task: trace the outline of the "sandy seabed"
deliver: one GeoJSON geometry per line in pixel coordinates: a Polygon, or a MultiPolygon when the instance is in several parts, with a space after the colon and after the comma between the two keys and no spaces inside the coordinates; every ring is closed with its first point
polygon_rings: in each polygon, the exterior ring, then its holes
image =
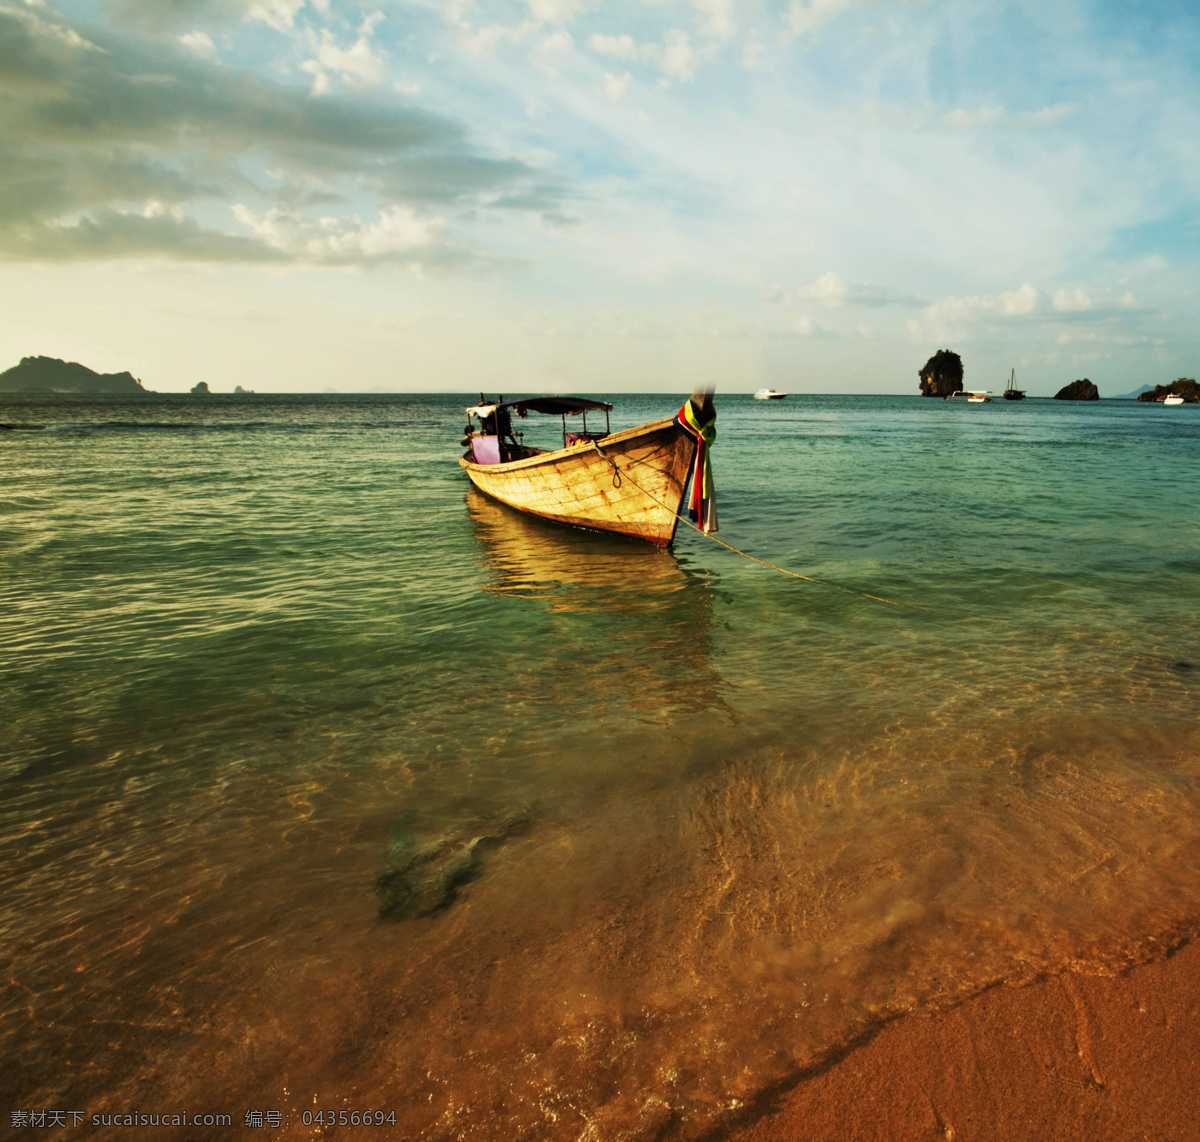
{"type": "Polygon", "coordinates": [[[728,1124],[708,1136],[712,1142],[902,1142],[924,1139],[953,1142],[1183,1142],[1200,1138],[1200,946],[1190,942],[1162,960],[1141,965],[1121,976],[1056,975],[1023,987],[997,986],[941,1013],[909,1015],[889,1023],[870,1040],[749,1108],[740,1123],[728,1124]]]}

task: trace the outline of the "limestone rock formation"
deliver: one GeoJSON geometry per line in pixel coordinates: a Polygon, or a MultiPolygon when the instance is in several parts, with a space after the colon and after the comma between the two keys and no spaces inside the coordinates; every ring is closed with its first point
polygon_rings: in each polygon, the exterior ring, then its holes
{"type": "Polygon", "coordinates": [[[954,393],[963,391],[963,368],[961,359],[958,354],[948,350],[942,349],[929,359],[923,369],[919,371],[921,396],[948,397],[954,393]]]}
{"type": "Polygon", "coordinates": [[[1099,394],[1096,385],[1088,379],[1084,378],[1075,381],[1064,387],[1056,394],[1054,399],[1065,400],[1099,400],[1099,394]]]}
{"type": "Polygon", "coordinates": [[[193,395],[207,396],[212,394],[206,382],[200,381],[189,391],[193,395]]]}
{"type": "Polygon", "coordinates": [[[0,392],[64,393],[138,395],[147,393],[142,384],[127,371],[113,374],[99,374],[81,364],[43,356],[22,358],[19,364],[0,373],[0,392]]]}
{"type": "Polygon", "coordinates": [[[1181,396],[1185,403],[1200,403],[1200,387],[1194,379],[1180,378],[1166,385],[1158,385],[1151,389],[1140,394],[1137,399],[1143,402],[1161,402],[1167,395],[1174,394],[1181,396]]]}

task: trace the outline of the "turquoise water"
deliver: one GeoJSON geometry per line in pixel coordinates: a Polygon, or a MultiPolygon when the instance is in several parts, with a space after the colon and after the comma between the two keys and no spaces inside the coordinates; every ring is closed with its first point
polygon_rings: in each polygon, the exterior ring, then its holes
{"type": "MultiPolygon", "coordinates": [[[[888,1018],[1053,970],[1111,971],[1162,952],[1200,926],[1200,623],[1200,411],[1119,401],[962,404],[898,397],[793,397],[777,403],[719,395],[715,468],[722,540],[822,583],[787,578],[682,529],[672,552],[528,520],[472,492],[456,462],[466,396],[161,397],[127,401],[2,397],[0,423],[42,426],[1,433],[0,628],[0,926],[7,979],[0,1004],[0,1088],[6,1109],[245,1111],[274,1109],[307,1137],[316,1110],[396,1110],[398,1135],[415,1139],[697,1138],[888,1018]]],[[[681,401],[671,396],[614,396],[613,430],[670,415],[681,401]]]]}

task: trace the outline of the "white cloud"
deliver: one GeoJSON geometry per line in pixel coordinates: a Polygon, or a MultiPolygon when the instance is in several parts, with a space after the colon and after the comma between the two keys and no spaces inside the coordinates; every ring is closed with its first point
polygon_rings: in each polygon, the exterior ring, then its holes
{"type": "Polygon", "coordinates": [[[786,30],[785,35],[788,39],[814,31],[852,6],[853,0],[792,0],[783,14],[786,30]]]}
{"type": "Polygon", "coordinates": [[[671,29],[665,35],[663,48],[655,48],[653,57],[664,75],[670,78],[685,82],[691,80],[699,70],[702,63],[701,57],[692,46],[688,33],[678,29],[671,29]]]}
{"type": "Polygon", "coordinates": [[[1034,128],[1052,126],[1074,115],[1078,110],[1078,104],[1072,103],[1060,103],[1037,111],[1013,115],[1013,122],[1015,126],[1034,128]]]}
{"type": "MultiPolygon", "coordinates": [[[[103,52],[102,48],[83,37],[72,28],[61,24],[50,23],[32,12],[9,9],[4,9],[4,14],[16,18],[24,25],[31,35],[54,41],[73,49],[103,52]]],[[[53,14],[47,5],[40,2],[35,4],[25,0],[28,7],[35,7],[48,13],[53,14]]]]}
{"type": "Polygon", "coordinates": [[[582,0],[526,0],[533,19],[539,22],[560,23],[568,22],[587,6],[582,0]]]}
{"type": "Polygon", "coordinates": [[[590,48],[597,53],[614,56],[621,59],[636,60],[639,55],[638,48],[633,38],[628,35],[611,36],[593,33],[588,42],[590,48]]]}
{"type": "Polygon", "coordinates": [[[461,34],[461,41],[469,53],[476,55],[484,55],[492,53],[501,40],[516,38],[512,30],[499,25],[475,29],[464,25],[461,34]]]}
{"type": "Polygon", "coordinates": [[[733,37],[737,29],[734,0],[691,0],[693,8],[698,12],[700,34],[709,38],[721,41],[726,41],[733,37]]]}
{"type": "Polygon", "coordinates": [[[573,48],[573,40],[569,33],[561,29],[545,36],[534,49],[529,58],[534,65],[551,77],[558,76],[557,59],[573,48]]]}
{"type": "Polygon", "coordinates": [[[1073,103],[1061,103],[1032,112],[1009,113],[1002,104],[974,109],[955,109],[942,115],[942,122],[953,128],[968,129],[1003,124],[1020,129],[1035,129],[1053,126],[1074,115],[1078,109],[1078,105],[1073,103]]]}
{"type": "Polygon", "coordinates": [[[629,87],[631,82],[631,76],[628,71],[618,77],[610,73],[605,74],[602,84],[602,91],[606,99],[615,104],[622,98],[629,87]]]}
{"type": "Polygon", "coordinates": [[[1088,311],[1094,308],[1094,303],[1090,296],[1081,289],[1077,288],[1073,291],[1059,290],[1054,294],[1052,305],[1055,312],[1075,313],[1088,311]]]}
{"type": "Polygon", "coordinates": [[[167,204],[157,200],[149,200],[143,208],[142,217],[149,219],[162,218],[170,218],[177,222],[181,222],[186,218],[186,213],[182,205],[176,204],[167,204]]]}
{"type": "Polygon", "coordinates": [[[281,31],[287,30],[293,27],[296,14],[305,5],[305,0],[259,0],[247,10],[246,19],[262,21],[281,31]]]}
{"type": "Polygon", "coordinates": [[[963,326],[985,321],[999,321],[1011,318],[1029,317],[1039,311],[1042,297],[1037,288],[1026,282],[1019,289],[994,296],[990,295],[944,298],[926,307],[923,312],[924,325],[912,319],[906,325],[915,340],[944,338],[963,326]]]}
{"type": "MultiPolygon", "coordinates": [[[[830,271],[800,289],[800,297],[817,302],[828,309],[839,308],[849,305],[876,308],[891,306],[914,307],[924,305],[924,301],[910,294],[871,285],[849,283],[838,273],[830,271]]],[[[790,295],[776,285],[767,295],[769,301],[790,303],[790,295]]]]}
{"type": "Polygon", "coordinates": [[[234,216],[267,245],[294,258],[316,262],[340,264],[401,259],[429,251],[443,239],[443,226],[440,219],[422,219],[410,208],[399,204],[381,209],[378,222],[363,224],[359,218],[325,217],[314,219],[286,209],[274,208],[258,214],[241,203],[233,207],[234,216]]]}
{"type": "Polygon", "coordinates": [[[178,36],[180,43],[197,55],[212,62],[220,62],[218,52],[212,39],[206,34],[202,32],[194,32],[178,36]]]}
{"type": "Polygon", "coordinates": [[[850,288],[847,282],[835,272],[831,271],[823,275],[801,290],[802,296],[815,301],[828,308],[838,308],[845,305],[850,295],[850,288]]]}
{"type": "Polygon", "coordinates": [[[384,73],[384,61],[374,53],[370,42],[375,28],[384,18],[381,12],[376,11],[363,22],[359,29],[359,38],[350,48],[344,49],[339,47],[328,29],[322,29],[316,48],[316,58],[302,63],[300,68],[314,76],[313,95],[322,95],[330,89],[330,74],[339,75],[343,81],[358,87],[367,87],[380,83],[384,73]]]}
{"type": "Polygon", "coordinates": [[[1040,302],[1040,295],[1038,290],[1026,282],[1017,291],[1002,293],[999,298],[1002,313],[1006,316],[1021,316],[1034,313],[1038,309],[1040,302]]]}
{"type": "Polygon", "coordinates": [[[762,67],[765,51],[765,46],[762,40],[755,34],[751,34],[747,38],[742,48],[740,60],[742,66],[746,71],[756,72],[762,67]]]}
{"type": "Polygon", "coordinates": [[[956,109],[944,114],[941,119],[949,126],[957,128],[972,128],[989,125],[1002,121],[1006,113],[1003,106],[978,108],[974,110],[956,109]]]}

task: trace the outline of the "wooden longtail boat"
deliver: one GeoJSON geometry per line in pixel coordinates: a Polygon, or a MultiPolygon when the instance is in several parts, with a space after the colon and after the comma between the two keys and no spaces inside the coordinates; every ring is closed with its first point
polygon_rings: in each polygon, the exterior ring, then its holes
{"type": "MultiPolygon", "coordinates": [[[[697,444],[674,416],[617,433],[587,431],[586,412],[603,410],[607,424],[611,404],[570,397],[544,397],[505,402],[486,403],[468,409],[467,450],[459,462],[476,488],[512,508],[561,523],[624,535],[665,547],[672,543],[697,444]],[[563,416],[563,448],[552,451],[527,447],[512,429],[512,415],[523,418],[531,412],[563,416]],[[579,432],[567,429],[567,416],[584,418],[579,432]]],[[[690,400],[701,421],[712,420],[711,393],[698,390],[690,400]]]]}

